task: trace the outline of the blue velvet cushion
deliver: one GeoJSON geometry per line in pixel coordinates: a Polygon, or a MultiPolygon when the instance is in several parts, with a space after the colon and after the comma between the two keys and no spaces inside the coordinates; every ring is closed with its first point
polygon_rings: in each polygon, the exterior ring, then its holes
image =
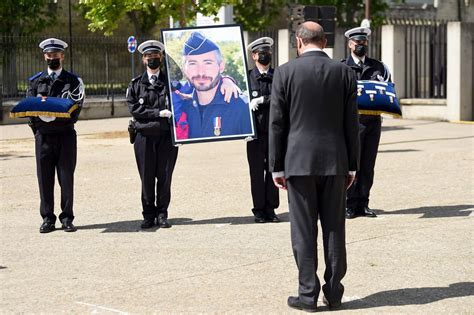
{"type": "Polygon", "coordinates": [[[386,82],[366,80],[359,80],[357,83],[357,101],[359,113],[369,115],[377,115],[383,113],[392,115],[399,118],[402,114],[399,102],[395,91],[394,84],[390,82],[386,82]]]}
{"type": "Polygon", "coordinates": [[[71,113],[77,109],[78,105],[72,100],[67,98],[49,97],[28,97],[23,99],[15,106],[13,108],[10,113],[10,117],[31,117],[46,116],[66,118],[71,118],[71,113]]]}

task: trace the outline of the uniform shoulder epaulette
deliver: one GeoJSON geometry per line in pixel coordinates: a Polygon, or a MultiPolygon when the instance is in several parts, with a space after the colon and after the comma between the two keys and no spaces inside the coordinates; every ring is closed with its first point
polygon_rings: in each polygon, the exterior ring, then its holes
{"type": "Polygon", "coordinates": [[[44,73],[41,71],[28,78],[29,81],[32,81],[36,79],[44,73]]]}
{"type": "Polygon", "coordinates": [[[134,82],[138,80],[142,77],[142,75],[138,75],[140,76],[137,76],[131,79],[133,80],[130,81],[134,82]]]}
{"type": "Polygon", "coordinates": [[[76,78],[77,78],[81,77],[77,74],[73,72],[70,71],[62,70],[76,78]]]}

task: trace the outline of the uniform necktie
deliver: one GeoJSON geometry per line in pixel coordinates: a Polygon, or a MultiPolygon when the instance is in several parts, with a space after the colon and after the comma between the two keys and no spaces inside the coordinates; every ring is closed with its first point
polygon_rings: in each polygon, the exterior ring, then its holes
{"type": "Polygon", "coordinates": [[[362,60],[359,60],[358,66],[361,68],[363,68],[363,64],[362,60]]]}
{"type": "Polygon", "coordinates": [[[152,75],[151,77],[151,81],[153,81],[150,83],[155,84],[157,80],[157,76],[156,75],[152,75]]]}
{"type": "Polygon", "coordinates": [[[53,82],[54,80],[55,82],[56,77],[56,73],[54,72],[53,71],[50,75],[50,76],[53,82]]]}

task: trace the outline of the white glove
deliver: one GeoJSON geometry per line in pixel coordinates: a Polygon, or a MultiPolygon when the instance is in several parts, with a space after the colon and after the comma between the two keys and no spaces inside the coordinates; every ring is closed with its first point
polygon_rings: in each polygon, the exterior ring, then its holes
{"type": "Polygon", "coordinates": [[[163,117],[170,118],[172,116],[172,112],[166,109],[165,110],[161,110],[159,113],[159,117],[163,117]]]}
{"type": "Polygon", "coordinates": [[[50,122],[55,120],[57,118],[53,116],[40,115],[38,116],[42,121],[46,122],[50,122]]]}
{"type": "Polygon", "coordinates": [[[263,103],[264,101],[264,96],[260,96],[260,97],[252,99],[250,102],[250,108],[253,112],[254,111],[258,110],[258,105],[263,103]]]}

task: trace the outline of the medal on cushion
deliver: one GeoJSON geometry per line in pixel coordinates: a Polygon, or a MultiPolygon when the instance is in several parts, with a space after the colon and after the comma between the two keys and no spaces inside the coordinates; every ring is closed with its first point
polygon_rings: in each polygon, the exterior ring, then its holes
{"type": "Polygon", "coordinates": [[[213,118],[214,131],[214,135],[217,136],[219,136],[221,133],[221,117],[219,116],[213,118]]]}

